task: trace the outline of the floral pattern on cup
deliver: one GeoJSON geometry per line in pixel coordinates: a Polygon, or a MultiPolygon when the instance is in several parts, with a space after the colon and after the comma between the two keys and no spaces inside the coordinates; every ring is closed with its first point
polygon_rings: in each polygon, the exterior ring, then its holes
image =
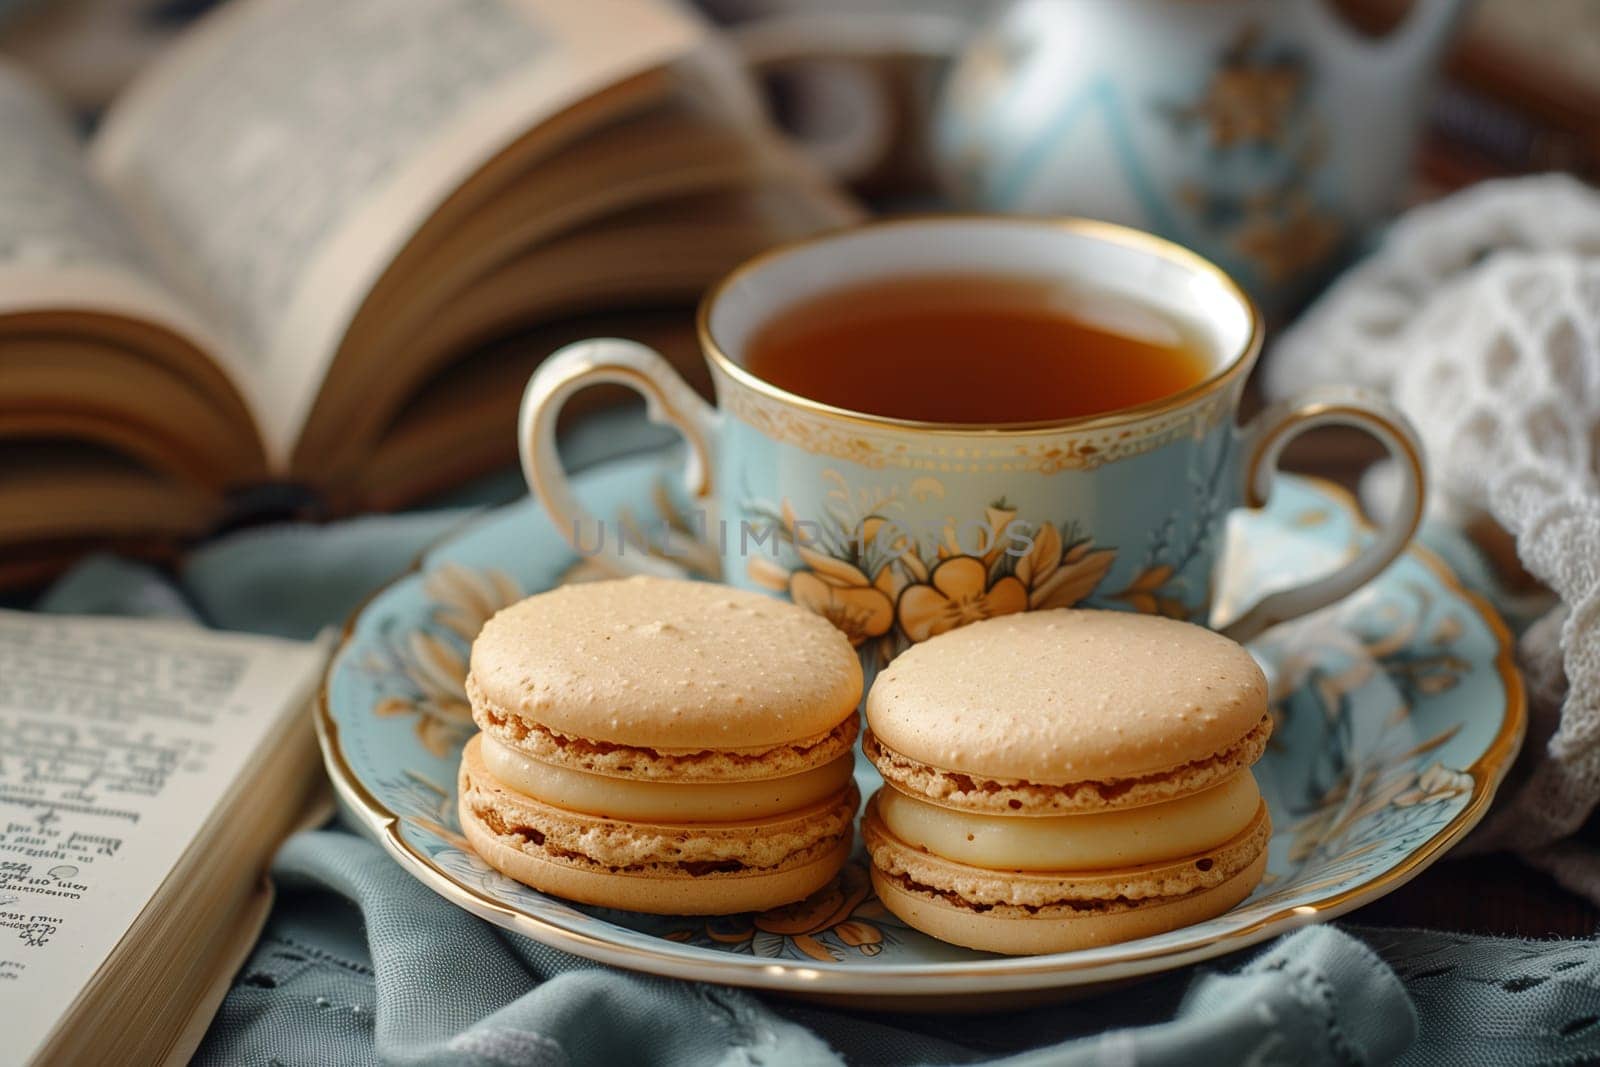
{"type": "Polygon", "coordinates": [[[932,545],[926,545],[887,514],[871,513],[854,524],[836,517],[822,530],[800,523],[787,500],[772,519],[801,565],[791,571],[769,557],[753,556],[747,563],[747,575],[754,581],[831,620],[857,648],[885,663],[897,651],[966,624],[1023,611],[1072,606],[1090,598],[1102,583],[1116,558],[1116,550],[1096,546],[1073,526],[1027,525],[1002,500],[989,507],[982,519],[947,523],[932,545]]]}
{"type": "Polygon", "coordinates": [[[746,584],[782,595],[828,618],[851,639],[868,669],[883,665],[905,648],[963,625],[1020,611],[1079,606],[1125,610],[1205,623],[1216,537],[1226,511],[1219,488],[1231,472],[1221,440],[1214,440],[1198,449],[1181,489],[1129,545],[1107,544],[1076,518],[1054,523],[1003,498],[944,519],[936,528],[916,525],[911,518],[950,495],[945,482],[933,475],[863,485],[856,474],[831,466],[819,471],[819,492],[804,504],[787,496],[775,503],[749,496],[740,503],[739,515],[759,530],[774,532],[773,554],[748,553],[741,563],[746,584]]]}

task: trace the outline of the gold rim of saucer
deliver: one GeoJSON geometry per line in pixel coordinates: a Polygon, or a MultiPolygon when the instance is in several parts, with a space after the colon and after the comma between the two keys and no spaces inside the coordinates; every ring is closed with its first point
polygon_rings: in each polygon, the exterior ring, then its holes
{"type": "Polygon", "coordinates": [[[1169,240],[1120,224],[1069,216],[1026,217],[975,213],[924,213],[849,225],[781,244],[748,259],[711,286],[700,301],[696,315],[696,330],[701,347],[712,368],[737,384],[769,398],[834,419],[886,429],[930,431],[954,435],[1000,437],[1099,429],[1131,423],[1194,404],[1249,371],[1261,354],[1265,328],[1258,306],[1232,276],[1204,257],[1169,240]],[[751,273],[791,253],[862,231],[934,225],[942,223],[978,223],[1064,229],[1078,234],[1145,251],[1215,279],[1240,302],[1249,316],[1249,332],[1241,348],[1202,381],[1160,399],[1102,414],[1065,419],[995,424],[926,421],[874,415],[822,403],[776,386],[740,365],[723,350],[710,330],[711,309],[728,288],[751,273]]]}

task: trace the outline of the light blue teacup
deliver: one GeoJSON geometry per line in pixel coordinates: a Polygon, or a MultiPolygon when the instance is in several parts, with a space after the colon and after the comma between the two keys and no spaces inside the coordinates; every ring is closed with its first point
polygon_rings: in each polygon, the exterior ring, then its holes
{"type": "Polygon", "coordinates": [[[1380,399],[1351,389],[1322,389],[1266,411],[1242,428],[1235,422],[1244,382],[1262,347],[1262,320],[1244,292],[1216,266],[1178,246],[1133,229],[1098,222],[989,217],[939,217],[880,222],[794,244],[755,257],[708,292],[699,309],[699,337],[714,378],[718,406],[707,405],[655,352],[635,342],[602,338],[568,345],[540,366],[524,393],[519,430],[524,471],[535,494],[574,546],[620,573],[683,574],[669,536],[653,546],[628,545],[576,502],[554,447],[557,414],[574,391],[601,382],[626,384],[646,397],[650,418],[673,425],[689,439],[688,490],[698,510],[690,523],[719,559],[724,581],[785,595],[836,622],[874,667],[909,645],[969,622],[1017,611],[1078,605],[1154,613],[1211,623],[1212,591],[1228,514],[1265,503],[1281,448],[1300,432],[1329,423],[1359,427],[1383,442],[1404,476],[1400,503],[1373,541],[1335,572],[1271,594],[1219,628],[1239,640],[1338,600],[1370,580],[1405,548],[1421,515],[1424,479],[1420,448],[1404,417],[1380,399]],[[782,311],[823,292],[899,277],[943,273],[1046,278],[1100,299],[1179,320],[1207,351],[1211,372],[1199,384],[1154,402],[1096,417],[998,426],[914,422],[839,409],[779,389],[744,368],[745,348],[758,328],[782,311]]]}

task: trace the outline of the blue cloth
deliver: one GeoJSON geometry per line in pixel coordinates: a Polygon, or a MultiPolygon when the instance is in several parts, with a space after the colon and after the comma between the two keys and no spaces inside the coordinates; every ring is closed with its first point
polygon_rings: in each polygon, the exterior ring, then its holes
{"type": "Polygon", "coordinates": [[[260,945],[224,1004],[198,1057],[200,1063],[283,1062],[450,1064],[789,1064],[969,1062],[1012,1053],[1014,1063],[1233,1063],[1258,1051],[1283,1064],[1389,1063],[1411,1043],[1417,1020],[1394,971],[1355,938],[1330,928],[1304,929],[1243,964],[1165,977],[1095,1000],[1001,1016],[874,1016],[833,1011],[729,989],[608,970],[492,927],[441,901],[371,844],[336,830],[302,834],[285,846],[273,870],[282,899],[260,945]]]}
{"type": "MultiPolygon", "coordinates": [[[[336,826],[291,838],[272,867],[280,896],[260,944],[232,987],[197,1057],[200,1063],[603,1064],[768,1064],[899,1063],[1126,1064],[1575,1063],[1600,1061],[1600,953],[1593,942],[1544,942],[1335,926],[1308,927],[1259,949],[1080,1000],[999,1015],[892,1015],[851,1012],[601,967],[483,923],[431,893],[365,839],[336,826]]],[[[188,617],[217,626],[304,637],[345,618],[363,598],[472,513],[458,507],[316,527],[282,526],[235,534],[193,552],[174,582],[149,568],[110,557],[91,558],[62,580],[36,605],[43,610],[188,617]]],[[[602,420],[562,448],[572,468],[660,442],[661,436],[630,421],[602,420]]],[[[513,491],[517,482],[500,479],[479,491],[484,500],[513,491]]]]}

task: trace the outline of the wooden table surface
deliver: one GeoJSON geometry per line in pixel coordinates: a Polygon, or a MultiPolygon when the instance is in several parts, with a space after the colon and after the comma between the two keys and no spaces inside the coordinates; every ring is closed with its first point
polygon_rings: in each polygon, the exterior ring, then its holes
{"type": "Polygon", "coordinates": [[[1344,921],[1379,926],[1405,926],[1520,937],[1590,937],[1597,932],[1600,913],[1584,899],[1563,889],[1549,876],[1506,854],[1441,860],[1402,888],[1346,916],[1344,921]]]}

